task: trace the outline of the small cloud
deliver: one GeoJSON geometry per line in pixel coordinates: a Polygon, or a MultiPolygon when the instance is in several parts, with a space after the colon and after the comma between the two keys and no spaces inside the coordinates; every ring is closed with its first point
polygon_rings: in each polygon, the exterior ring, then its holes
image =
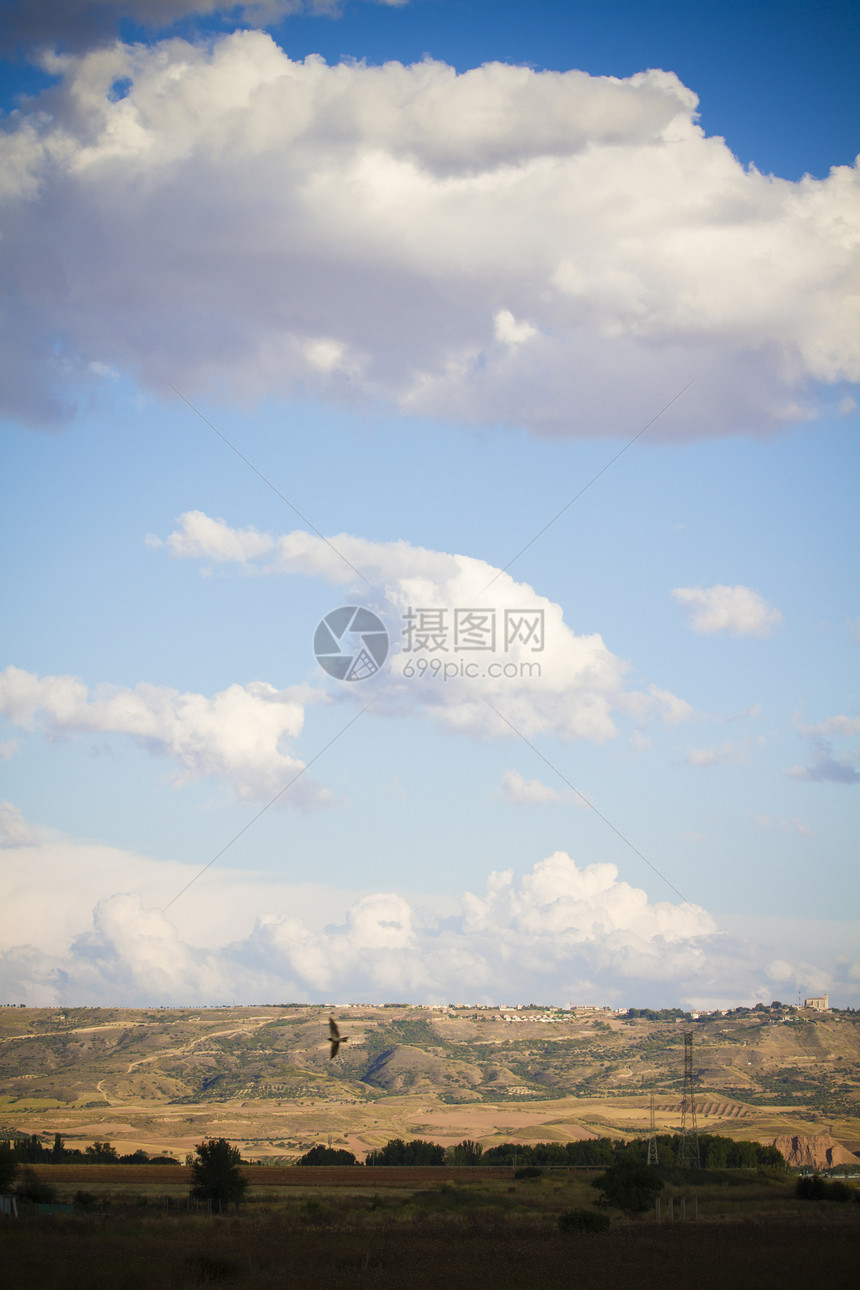
{"type": "Polygon", "coordinates": [[[689,752],[684,759],[687,764],[701,768],[709,768],[714,766],[746,762],[750,761],[752,750],[763,745],[765,740],[763,735],[756,738],[735,743],[729,742],[717,748],[705,749],[694,749],[689,752]]]}
{"type": "Polygon", "coordinates": [[[817,736],[825,738],[831,738],[835,736],[850,737],[860,732],[860,717],[850,717],[846,715],[838,714],[825,720],[817,725],[805,726],[799,726],[800,733],[805,736],[817,736]]]}
{"type": "Polygon", "coordinates": [[[560,791],[535,779],[527,780],[514,770],[505,772],[502,782],[502,796],[509,802],[523,804],[552,803],[567,803],[572,802],[579,805],[585,805],[584,796],[570,790],[560,791]]]}
{"type": "Polygon", "coordinates": [[[726,724],[732,722],[744,719],[754,719],[761,715],[762,711],[762,707],[761,703],[755,703],[749,708],[727,717],[724,720],[726,724]]]}
{"type": "Polygon", "coordinates": [[[765,830],[778,829],[805,837],[813,837],[812,830],[796,817],[785,818],[781,817],[773,818],[763,814],[753,813],[753,821],[759,829],[765,830]]]}
{"type": "Polygon", "coordinates": [[[834,745],[836,740],[850,738],[860,733],[860,718],[838,713],[817,724],[798,727],[800,734],[809,741],[812,752],[812,763],[807,766],[794,766],[786,772],[790,777],[809,781],[851,784],[860,782],[860,774],[855,765],[859,751],[837,753],[834,745]]]}
{"type": "Polygon", "coordinates": [[[12,757],[19,747],[19,741],[13,738],[1,743],[0,744],[0,761],[7,761],[12,757]]]}
{"type": "Polygon", "coordinates": [[[537,334],[537,329],[531,323],[516,320],[513,314],[508,309],[501,309],[494,316],[494,334],[496,339],[504,344],[511,346],[518,346],[537,334]]]}
{"type": "Polygon", "coordinates": [[[736,636],[766,637],[783,619],[779,610],[767,604],[757,591],[742,585],[730,586],[719,584],[708,588],[694,587],[673,589],[671,595],[689,609],[691,629],[700,634],[712,634],[725,631],[736,636]]]}
{"type": "Polygon", "coordinates": [[[251,527],[242,530],[231,528],[223,519],[214,519],[199,511],[190,511],[180,517],[181,527],[162,539],[150,534],[145,539],[147,546],[153,549],[166,547],[174,558],[187,558],[208,559],[219,563],[234,562],[243,564],[274,552],[275,542],[271,535],[262,533],[251,527]]]}
{"type": "Polygon", "coordinates": [[[679,835],[682,842],[690,844],[699,845],[706,843],[707,839],[706,835],[696,831],[688,830],[679,835]]]}
{"type": "Polygon", "coordinates": [[[116,382],[120,379],[120,373],[114,366],[97,361],[93,361],[88,364],[88,370],[97,376],[116,382]]]}
{"type": "Polygon", "coordinates": [[[796,766],[789,768],[786,773],[790,777],[803,780],[818,782],[831,782],[847,784],[854,784],[860,782],[860,772],[846,760],[834,757],[831,746],[826,740],[817,741],[816,755],[811,766],[796,766]]]}

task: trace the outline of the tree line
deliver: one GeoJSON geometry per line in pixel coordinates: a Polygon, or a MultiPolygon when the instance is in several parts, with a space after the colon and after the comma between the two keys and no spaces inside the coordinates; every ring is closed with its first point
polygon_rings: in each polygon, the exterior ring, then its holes
{"type": "MultiPolygon", "coordinates": [[[[621,1158],[645,1163],[648,1153],[648,1140],[621,1141],[604,1137],[580,1141],[527,1144],[505,1143],[485,1149],[474,1140],[465,1140],[447,1149],[430,1141],[394,1139],[367,1154],[365,1166],[444,1165],[486,1166],[609,1167],[621,1158]]],[[[706,1169],[754,1168],[762,1167],[785,1168],[785,1160],[777,1148],[702,1132],[698,1137],[701,1166],[706,1169]]],[[[354,1153],[317,1144],[298,1161],[299,1165],[359,1165],[354,1153]]],[[[657,1135],[658,1156],[661,1164],[670,1167],[678,1163],[682,1135],[657,1135]]]]}
{"type": "Polygon", "coordinates": [[[4,1161],[19,1164],[58,1163],[107,1164],[179,1164],[174,1157],[166,1155],[151,1155],[141,1149],[129,1154],[120,1155],[109,1141],[96,1141],[83,1149],[67,1147],[61,1134],[55,1133],[52,1146],[46,1146],[38,1135],[22,1135],[12,1139],[0,1142],[0,1155],[4,1161]]]}
{"type": "MultiPolygon", "coordinates": [[[[504,1143],[484,1149],[481,1144],[468,1138],[448,1148],[428,1140],[392,1138],[383,1146],[369,1152],[363,1163],[366,1167],[397,1166],[418,1166],[609,1167],[621,1159],[643,1163],[647,1160],[648,1142],[642,1139],[626,1142],[603,1137],[564,1143],[504,1143]]],[[[45,1146],[37,1134],[0,1142],[0,1177],[9,1176],[17,1165],[48,1163],[119,1164],[178,1164],[173,1156],[151,1155],[142,1150],[120,1155],[109,1141],[96,1141],[83,1150],[66,1147],[61,1134],[56,1134],[52,1147],[45,1146]]],[[[710,1170],[768,1167],[785,1168],[785,1160],[777,1148],[702,1132],[698,1136],[701,1167],[710,1170]]],[[[296,1162],[301,1166],[359,1166],[362,1162],[349,1150],[317,1144],[296,1162]]],[[[660,1134],[656,1139],[660,1164],[669,1168],[678,1163],[681,1135],[660,1134]]],[[[237,1165],[243,1163],[237,1148],[231,1148],[237,1165]]],[[[188,1157],[186,1164],[198,1164],[200,1146],[196,1157],[188,1157]]]]}

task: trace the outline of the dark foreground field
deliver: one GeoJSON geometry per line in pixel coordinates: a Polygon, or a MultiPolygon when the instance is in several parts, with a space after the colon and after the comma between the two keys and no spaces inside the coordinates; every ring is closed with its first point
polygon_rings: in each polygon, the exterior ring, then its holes
{"type": "Polygon", "coordinates": [[[794,1179],[775,1172],[696,1175],[696,1184],[668,1185],[662,1195],[662,1223],[651,1213],[628,1219],[614,1211],[609,1232],[589,1234],[560,1231],[558,1217],[571,1209],[594,1208],[597,1197],[590,1174],[558,1169],[517,1177],[512,1169],[394,1168],[246,1168],[248,1196],[240,1211],[212,1215],[188,1205],[188,1172],[182,1167],[45,1165],[32,1172],[54,1188],[59,1202],[77,1201],[75,1214],[43,1213],[22,1202],[19,1218],[0,1218],[0,1265],[5,1285],[36,1290],[179,1290],[208,1285],[247,1290],[383,1287],[389,1290],[453,1287],[544,1290],[690,1286],[692,1290],[784,1290],[785,1285],[826,1285],[829,1290],[857,1290],[860,1261],[860,1204],[795,1199],[794,1179]],[[697,1212],[697,1221],[679,1222],[682,1196],[689,1216],[697,1212]],[[666,1221],[671,1196],[676,1222],[666,1221]]]}
{"type": "Polygon", "coordinates": [[[5,1225],[0,1236],[0,1256],[7,1285],[52,1290],[176,1290],[204,1285],[269,1290],[285,1287],[385,1287],[392,1290],[463,1286],[557,1288],[692,1286],[696,1290],[823,1285],[833,1290],[855,1290],[860,1257],[857,1225],[840,1222],[701,1222],[694,1225],[618,1224],[602,1235],[563,1234],[552,1223],[540,1224],[513,1215],[422,1213],[407,1220],[380,1212],[333,1213],[323,1206],[320,1210],[220,1217],[144,1215],[117,1219],[42,1217],[5,1225]]]}

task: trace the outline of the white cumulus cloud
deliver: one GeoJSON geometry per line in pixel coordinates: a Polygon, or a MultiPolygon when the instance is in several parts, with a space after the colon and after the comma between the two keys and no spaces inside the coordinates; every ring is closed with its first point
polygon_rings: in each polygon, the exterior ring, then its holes
{"type": "Polygon", "coordinates": [[[689,609],[691,630],[701,634],[724,632],[737,636],[765,637],[783,620],[779,610],[768,605],[757,591],[742,585],[729,586],[719,584],[708,588],[696,587],[672,589],[672,596],[689,609]]]}
{"type": "MultiPolygon", "coordinates": [[[[174,779],[179,783],[208,776],[228,783],[240,798],[251,800],[269,799],[303,769],[304,763],[283,750],[283,744],[301,734],[305,705],[312,693],[299,687],[281,691],[264,682],[253,682],[246,686],[235,684],[210,697],[141,683],[131,689],[102,684],[92,690],[75,676],[38,676],[11,665],[0,676],[0,714],[24,730],[41,730],[52,737],[97,732],[126,734],[141,746],[175,763],[174,779]]],[[[329,792],[304,776],[298,780],[285,800],[305,810],[327,803],[329,792]]]]}
{"type": "MultiPolygon", "coordinates": [[[[838,986],[846,998],[860,998],[845,965],[814,954],[795,964],[790,950],[766,950],[742,936],[721,933],[714,919],[699,906],[654,899],[621,877],[613,863],[579,863],[562,850],[536,862],[519,875],[510,870],[488,873],[484,893],[463,892],[441,909],[417,895],[399,891],[343,892],[323,885],[297,884],[273,875],[216,867],[165,914],[162,906],[194,873],[194,867],[58,837],[34,844],[22,839],[10,851],[1,878],[5,918],[0,950],[0,995],[42,1006],[61,1002],[195,1005],[239,999],[249,1001],[404,998],[417,1002],[532,1000],[564,1001],[583,993],[619,1003],[667,1004],[770,999],[773,980],[833,991],[838,986]]],[[[802,924],[793,924],[781,938],[786,947],[804,939],[802,924]]]]}
{"type": "Polygon", "coordinates": [[[344,533],[324,538],[300,530],[279,537],[238,529],[198,512],[188,512],[162,543],[175,556],[222,562],[230,558],[246,572],[314,575],[345,588],[381,615],[392,638],[391,656],[385,670],[373,681],[376,710],[394,712],[420,707],[451,731],[492,736],[511,733],[489,703],[524,736],[542,732],[600,742],[616,735],[615,717],[621,713],[640,723],[657,718],[670,725],[689,719],[694,713],[685,700],[654,684],[641,691],[624,688],[629,665],[611,652],[599,634],[580,635],[564,622],[562,607],[480,559],[413,546],[405,541],[378,543],[344,533]],[[356,571],[378,590],[371,593],[356,571]]]}
{"type": "Polygon", "coordinates": [[[163,396],[165,377],[187,397],[323,396],[360,403],[381,400],[405,412],[486,424],[517,424],[547,435],[627,434],[694,382],[649,433],[684,439],[768,427],[813,417],[827,386],[860,378],[857,241],[860,214],[856,168],[836,166],[826,178],[791,182],[743,168],[720,138],[707,138],[696,121],[696,95],[671,72],[648,69],[625,79],[491,64],[461,73],[441,62],[326,65],[318,56],[295,62],[262,31],[237,31],[202,44],[174,38],[46,58],[46,67],[63,78],[10,119],[0,140],[3,166],[1,258],[12,282],[2,345],[4,412],[38,425],[66,416],[93,363],[128,373],[163,396]]]}

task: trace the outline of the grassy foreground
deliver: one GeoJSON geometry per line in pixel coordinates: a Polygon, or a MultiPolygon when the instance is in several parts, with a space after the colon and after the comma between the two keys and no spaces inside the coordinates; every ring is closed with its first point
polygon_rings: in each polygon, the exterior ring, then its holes
{"type": "MultiPolygon", "coordinates": [[[[425,1171],[385,1170],[379,1187],[326,1186],[324,1180],[286,1188],[252,1186],[241,1212],[214,1216],[191,1212],[147,1189],[113,1190],[96,1201],[105,1212],[70,1216],[23,1212],[21,1219],[0,1222],[0,1260],[8,1284],[47,1290],[175,1290],[203,1285],[235,1286],[238,1290],[344,1286],[389,1288],[481,1286],[502,1287],[663,1287],[688,1281],[698,1290],[826,1283],[831,1290],[854,1290],[860,1258],[860,1205],[794,1201],[791,1182],[765,1178],[696,1187],[699,1221],[656,1224],[653,1215],[628,1220],[615,1214],[610,1232],[595,1235],[560,1232],[558,1215],[569,1208],[594,1205],[595,1195],[586,1176],[552,1171],[528,1180],[426,1181],[425,1171]]],[[[678,1218],[680,1190],[665,1190],[662,1210],[673,1191],[678,1218]]]]}

